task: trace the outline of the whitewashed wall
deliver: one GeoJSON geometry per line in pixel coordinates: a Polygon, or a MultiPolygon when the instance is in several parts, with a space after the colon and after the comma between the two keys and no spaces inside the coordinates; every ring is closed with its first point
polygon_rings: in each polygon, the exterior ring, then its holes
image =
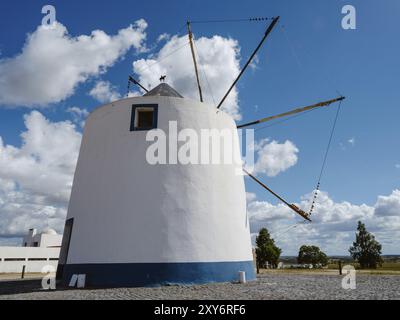
{"type": "Polygon", "coordinates": [[[60,250],[60,248],[48,248],[26,247],[0,247],[0,273],[21,273],[24,265],[26,266],[25,271],[27,273],[34,273],[41,272],[43,267],[47,265],[52,265],[56,270],[58,262],[57,260],[49,260],[52,259],[58,259],[60,250]],[[29,259],[38,259],[36,258],[45,259],[47,260],[43,261],[29,261],[29,259]],[[6,261],[6,259],[25,259],[22,261],[6,261]]]}
{"type": "Polygon", "coordinates": [[[145,141],[146,131],[130,131],[131,112],[132,104],[158,104],[158,127],[168,132],[168,120],[178,120],[178,129],[189,128],[197,130],[211,128],[237,130],[234,121],[223,112],[218,112],[215,108],[192,100],[168,97],[138,97],[123,100],[102,107],[93,112],[87,119],[72,190],[67,218],[74,218],[74,222],[67,264],[97,263],[196,262],[252,261],[252,255],[243,177],[235,174],[236,165],[150,165],[145,161],[146,150],[150,143],[145,141]]]}

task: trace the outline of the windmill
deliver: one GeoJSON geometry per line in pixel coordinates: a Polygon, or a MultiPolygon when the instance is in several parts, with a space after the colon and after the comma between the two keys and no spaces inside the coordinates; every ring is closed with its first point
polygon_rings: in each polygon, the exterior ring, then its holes
{"type": "MultiPolygon", "coordinates": [[[[274,119],[329,105],[345,98],[341,97],[239,125],[227,113],[218,111],[223,103],[279,20],[278,16],[271,21],[258,46],[218,105],[204,104],[193,43],[191,49],[200,101],[185,98],[165,82],[165,75],[160,75],[160,84],[149,90],[131,75],[128,80],[128,94],[131,83],[139,86],[144,92],[143,96],[128,97],[99,107],[89,114],[86,122],[72,188],[60,254],[57,276],[65,286],[78,276],[85,278],[87,286],[99,287],[142,286],[237,281],[239,272],[245,272],[247,280],[255,280],[255,275],[249,225],[246,213],[246,196],[243,175],[237,175],[237,169],[242,170],[261,186],[306,220],[310,220],[309,214],[285,200],[239,164],[186,165],[180,164],[150,163],[147,158],[149,144],[147,138],[159,131],[168,132],[169,137],[177,133],[171,129],[171,121],[180,131],[189,128],[198,134],[204,129],[228,130],[236,133],[238,128],[256,125],[274,119]]],[[[235,157],[240,155],[238,135],[233,142],[235,157]]],[[[187,23],[190,44],[193,40],[189,22],[187,23]]],[[[171,150],[172,157],[177,153],[175,148],[171,150]]]]}

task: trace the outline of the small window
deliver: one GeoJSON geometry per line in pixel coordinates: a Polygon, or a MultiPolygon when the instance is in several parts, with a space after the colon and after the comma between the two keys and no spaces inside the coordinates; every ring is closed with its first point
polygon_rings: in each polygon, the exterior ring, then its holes
{"type": "Polygon", "coordinates": [[[27,242],[25,242],[24,245],[24,247],[27,247],[27,242]]]}
{"type": "Polygon", "coordinates": [[[33,246],[36,247],[38,247],[38,242],[33,242],[33,246]]]}
{"type": "Polygon", "coordinates": [[[157,128],[157,117],[158,105],[133,105],[132,108],[131,122],[131,126],[130,131],[150,130],[156,128],[157,128]]]}
{"type": "Polygon", "coordinates": [[[47,258],[28,258],[28,261],[47,261],[47,258]]]}
{"type": "Polygon", "coordinates": [[[26,261],[26,259],[24,258],[5,258],[4,260],[5,262],[10,261],[8,262],[15,261],[26,261]]]}

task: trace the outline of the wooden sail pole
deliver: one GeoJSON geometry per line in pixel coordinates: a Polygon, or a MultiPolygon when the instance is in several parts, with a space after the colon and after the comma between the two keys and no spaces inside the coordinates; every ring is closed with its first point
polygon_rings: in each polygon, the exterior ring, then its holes
{"type": "Polygon", "coordinates": [[[254,51],[245,65],[237,77],[224,96],[220,102],[217,107],[219,109],[225,100],[244,72],[253,59],[256,54],[261,47],[264,42],[277,23],[279,19],[279,15],[278,17],[273,18],[273,20],[267,29],[262,39],[257,47],[254,51]]]}
{"type": "Polygon", "coordinates": [[[197,63],[195,54],[194,50],[193,39],[193,35],[191,31],[190,22],[191,21],[187,21],[187,26],[189,39],[191,50],[194,66],[198,89],[199,91],[200,101],[203,102],[202,90],[201,88],[198,71],[197,63]]]}
{"type": "Polygon", "coordinates": [[[150,91],[143,86],[135,79],[131,76],[129,76],[128,81],[129,82],[135,83],[134,84],[139,86],[141,88],[147,93],[150,91]]]}
{"type": "Polygon", "coordinates": [[[247,123],[243,124],[237,126],[237,128],[241,128],[250,126],[258,124],[269,121],[286,116],[292,115],[310,110],[321,107],[328,106],[333,103],[344,100],[346,98],[342,96],[338,98],[326,101],[320,102],[319,103],[304,107],[299,108],[283,113],[277,115],[264,118],[247,123]]]}
{"type": "Polygon", "coordinates": [[[289,203],[263,183],[258,179],[251,174],[245,169],[243,167],[243,170],[247,175],[264,188],[277,198],[294,211],[306,220],[311,221],[308,214],[296,206],[297,205],[291,204],[289,203]]]}

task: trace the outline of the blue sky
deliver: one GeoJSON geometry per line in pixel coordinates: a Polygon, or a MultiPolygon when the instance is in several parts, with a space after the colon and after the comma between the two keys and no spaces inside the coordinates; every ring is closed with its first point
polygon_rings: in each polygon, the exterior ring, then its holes
{"type": "MultiPolygon", "coordinates": [[[[163,46],[155,43],[160,34],[184,34],[185,20],[229,19],[281,15],[281,21],[258,55],[256,70],[248,70],[238,85],[239,103],[243,122],[336,97],[339,92],[347,97],[343,105],[320,189],[329,193],[329,198],[338,203],[346,201],[355,205],[374,205],[379,195],[390,195],[393,190],[400,188],[400,162],[399,117],[400,44],[398,40],[400,25],[400,3],[396,1],[319,1],[315,0],[303,1],[158,1],[16,1],[0,2],[0,59],[12,58],[21,52],[28,33],[34,32],[42,20],[41,7],[46,4],[55,5],[57,12],[57,20],[67,28],[70,35],[74,37],[100,29],[111,36],[140,18],[148,22],[146,43],[154,54],[163,46]],[[341,8],[346,4],[354,5],[357,11],[357,30],[345,30],[341,28],[341,8]]],[[[260,176],[264,181],[290,201],[298,202],[302,196],[312,191],[316,183],[336,109],[332,106],[256,132],[256,139],[268,138],[283,142],[288,139],[296,145],[299,151],[296,165],[274,177],[260,176]]],[[[43,108],[27,108],[23,106],[0,106],[0,134],[5,144],[21,147],[20,133],[26,130],[23,115],[36,109],[52,122],[72,119],[66,109],[76,105],[89,111],[101,104],[88,94],[99,77],[91,77],[77,87],[71,97],[43,108]]],[[[216,34],[237,39],[241,49],[241,64],[245,62],[265,30],[265,22],[238,22],[237,23],[193,24],[193,31],[197,37],[210,37],[216,34]]],[[[113,84],[121,95],[126,93],[126,78],[132,71],[132,61],[147,57],[150,53],[138,53],[131,49],[99,78],[113,84]]],[[[255,184],[246,180],[247,191],[256,193],[259,201],[277,202],[255,184]]],[[[346,248],[337,248],[335,253],[343,253],[346,248]]]]}

